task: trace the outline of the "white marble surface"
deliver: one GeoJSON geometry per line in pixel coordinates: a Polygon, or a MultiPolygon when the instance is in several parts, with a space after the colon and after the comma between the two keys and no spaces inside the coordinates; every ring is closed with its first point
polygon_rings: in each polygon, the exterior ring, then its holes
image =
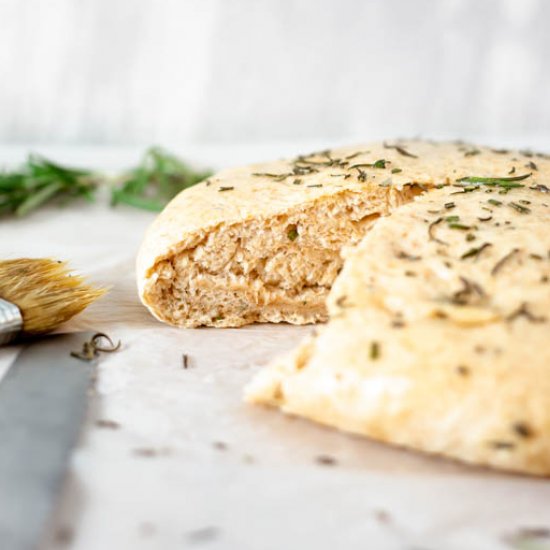
{"type": "MultiPolygon", "coordinates": [[[[121,352],[106,357],[99,366],[96,388],[80,444],[74,453],[57,515],[44,549],[51,550],[133,550],[199,548],[234,550],[326,549],[421,550],[472,550],[541,549],[549,546],[519,546],[509,537],[521,527],[550,527],[550,482],[477,469],[392,448],[241,403],[242,386],[262,364],[281,351],[292,347],[312,327],[255,326],[229,330],[178,330],[159,324],[138,304],[133,281],[133,259],[143,231],[152,218],[151,214],[123,208],[113,210],[102,203],[92,206],[47,209],[23,220],[0,220],[0,256],[47,255],[67,259],[97,282],[113,285],[110,295],[70,325],[70,329],[93,328],[103,330],[124,343],[121,352]],[[333,466],[318,464],[316,457],[329,454],[337,461],[333,466]],[[98,426],[100,419],[118,423],[116,429],[98,426]],[[190,355],[190,368],[182,369],[182,352],[190,355]]],[[[293,146],[245,147],[188,150],[188,156],[218,166],[284,153],[293,146]]],[[[59,160],[111,168],[131,162],[135,150],[44,149],[59,160]]],[[[1,161],[19,159],[25,148],[0,150],[1,161]]],[[[14,357],[11,351],[0,352],[0,369],[14,357]]]]}

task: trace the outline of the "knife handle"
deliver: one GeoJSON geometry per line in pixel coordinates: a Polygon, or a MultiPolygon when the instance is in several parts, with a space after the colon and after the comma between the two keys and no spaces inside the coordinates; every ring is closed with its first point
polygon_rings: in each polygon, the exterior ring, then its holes
{"type": "Polygon", "coordinates": [[[18,307],[14,304],[0,298],[0,345],[6,344],[14,340],[21,331],[23,326],[23,321],[21,313],[18,307]]]}

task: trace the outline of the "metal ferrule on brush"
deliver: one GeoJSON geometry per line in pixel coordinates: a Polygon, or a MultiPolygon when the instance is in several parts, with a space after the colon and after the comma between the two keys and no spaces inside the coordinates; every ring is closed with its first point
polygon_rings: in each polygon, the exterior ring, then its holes
{"type": "Polygon", "coordinates": [[[6,344],[14,340],[21,331],[23,327],[23,319],[19,308],[14,304],[0,298],[0,345],[6,344]]]}

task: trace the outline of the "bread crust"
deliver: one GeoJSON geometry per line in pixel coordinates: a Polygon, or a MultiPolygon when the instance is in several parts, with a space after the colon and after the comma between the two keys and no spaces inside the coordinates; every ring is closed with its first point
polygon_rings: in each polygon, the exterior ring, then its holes
{"type": "Polygon", "coordinates": [[[147,232],[137,258],[137,283],[141,300],[154,316],[165,322],[180,326],[238,326],[253,322],[290,322],[299,324],[326,320],[324,301],[334,278],[321,283],[307,273],[307,264],[319,263],[335,273],[341,268],[340,252],[344,247],[356,244],[378,216],[390,213],[396,206],[409,201],[422,190],[451,182],[455,177],[480,172],[489,176],[509,171],[512,165],[526,164],[528,158],[519,156],[515,162],[510,155],[464,144],[418,141],[401,141],[346,147],[284,160],[225,170],[192,188],[182,191],[162,212],[147,232]],[[283,279],[283,273],[301,273],[302,278],[289,285],[283,279]],[[249,244],[259,234],[266,236],[261,248],[249,244]],[[211,268],[215,257],[226,258],[226,263],[211,268]],[[278,280],[276,288],[269,286],[274,278],[278,280]],[[275,267],[270,259],[274,257],[280,258],[275,267]],[[294,227],[299,238],[292,239],[294,227]],[[306,264],[300,265],[300,253],[306,264]],[[342,218],[350,222],[341,224],[342,218]]]}
{"type": "Polygon", "coordinates": [[[261,371],[247,387],[246,397],[249,402],[279,407],[284,412],[389,443],[476,464],[535,475],[550,476],[550,348],[546,345],[550,330],[550,193],[547,187],[547,163],[539,163],[539,171],[510,189],[497,186],[449,187],[427,193],[378,222],[357,247],[349,253],[343,270],[328,297],[330,323],[297,349],[261,371]]]}

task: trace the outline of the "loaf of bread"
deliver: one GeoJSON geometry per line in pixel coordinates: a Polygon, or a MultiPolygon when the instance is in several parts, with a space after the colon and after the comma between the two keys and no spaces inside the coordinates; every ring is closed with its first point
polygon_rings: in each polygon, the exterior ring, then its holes
{"type": "MultiPolygon", "coordinates": [[[[248,401],[278,407],[283,411],[374,439],[475,464],[538,475],[550,475],[550,299],[550,185],[548,159],[527,160],[516,154],[499,179],[491,168],[480,165],[466,172],[452,169],[453,185],[426,193],[377,222],[361,243],[347,254],[346,262],[328,299],[330,322],[293,352],[260,371],[245,391],[248,401]]],[[[477,158],[489,157],[484,150],[477,158]]]]}
{"type": "Polygon", "coordinates": [[[325,299],[343,263],[341,249],[357,244],[377,219],[426,190],[473,173],[496,177],[515,168],[518,173],[535,170],[524,165],[540,160],[520,153],[511,153],[457,143],[439,143],[420,141],[399,141],[336,149],[279,161],[226,170],[177,196],[159,216],[147,233],[138,257],[137,272],[139,291],[142,301],[157,318],[171,324],[186,327],[206,326],[235,327],[254,322],[286,322],[300,324],[327,320],[325,299]]]}

